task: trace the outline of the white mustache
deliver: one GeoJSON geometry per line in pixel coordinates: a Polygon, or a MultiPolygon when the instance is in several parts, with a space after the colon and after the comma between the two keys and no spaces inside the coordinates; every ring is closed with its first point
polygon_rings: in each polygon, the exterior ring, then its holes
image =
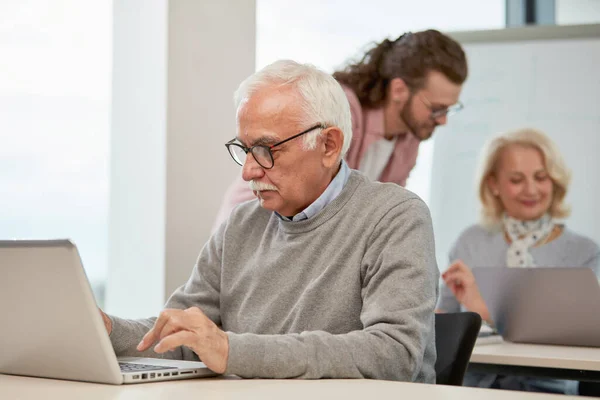
{"type": "Polygon", "coordinates": [[[276,186],[258,181],[253,180],[248,182],[249,188],[253,191],[278,191],[277,187],[276,186]]]}

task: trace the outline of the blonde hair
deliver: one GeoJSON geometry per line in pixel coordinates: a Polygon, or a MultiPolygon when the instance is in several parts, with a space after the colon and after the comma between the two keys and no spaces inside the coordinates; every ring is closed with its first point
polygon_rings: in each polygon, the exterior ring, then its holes
{"type": "Polygon", "coordinates": [[[500,225],[504,208],[499,198],[493,194],[488,184],[488,179],[496,173],[498,161],[503,151],[510,146],[517,145],[537,149],[542,155],[546,170],[553,183],[553,197],[548,213],[554,218],[566,218],[570,212],[570,207],[564,203],[570,181],[571,174],[565,163],[563,158],[554,142],[546,135],[538,130],[527,128],[498,135],[487,142],[482,151],[477,176],[478,194],[481,205],[481,222],[483,226],[492,229],[500,225]]]}

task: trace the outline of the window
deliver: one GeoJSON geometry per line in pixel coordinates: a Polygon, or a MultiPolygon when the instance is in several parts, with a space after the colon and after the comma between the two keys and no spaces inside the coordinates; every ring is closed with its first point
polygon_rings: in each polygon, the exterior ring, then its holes
{"type": "MultiPolygon", "coordinates": [[[[328,72],[332,72],[345,64],[347,60],[359,57],[369,45],[386,37],[397,37],[403,32],[433,28],[444,31],[498,29],[505,27],[505,0],[486,1],[472,0],[423,0],[419,2],[404,0],[374,0],[367,2],[363,0],[288,0],[284,2],[277,0],[257,0],[257,68],[261,68],[278,59],[286,58],[311,63],[328,72]]],[[[428,202],[431,176],[430,172],[433,153],[433,139],[421,144],[417,165],[411,173],[407,186],[428,202]]]]}
{"type": "Polygon", "coordinates": [[[600,21],[600,0],[556,0],[555,9],[556,25],[588,24],[599,23],[600,21]]]}
{"type": "Polygon", "coordinates": [[[0,3],[0,23],[2,50],[0,54],[0,179],[2,190],[0,198],[0,239],[23,238],[42,239],[51,238],[70,238],[78,245],[85,268],[100,303],[106,273],[107,243],[109,126],[112,8],[110,1],[86,2],[75,0],[21,0],[0,3]]]}

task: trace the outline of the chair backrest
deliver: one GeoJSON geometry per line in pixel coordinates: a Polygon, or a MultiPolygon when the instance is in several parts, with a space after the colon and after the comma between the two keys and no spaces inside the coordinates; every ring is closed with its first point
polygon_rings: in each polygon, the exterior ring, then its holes
{"type": "Polygon", "coordinates": [[[436,373],[436,383],[439,384],[461,386],[481,325],[481,318],[479,314],[472,312],[459,312],[457,313],[440,313],[435,315],[435,332],[436,338],[437,358],[435,367],[436,373]]]}

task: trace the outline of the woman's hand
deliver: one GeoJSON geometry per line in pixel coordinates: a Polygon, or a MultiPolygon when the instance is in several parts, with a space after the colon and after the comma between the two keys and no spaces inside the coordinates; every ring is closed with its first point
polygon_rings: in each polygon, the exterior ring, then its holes
{"type": "Polygon", "coordinates": [[[475,278],[470,268],[462,260],[455,260],[450,266],[442,275],[443,280],[454,295],[460,304],[462,304],[467,310],[479,313],[482,319],[491,323],[491,319],[488,310],[476,284],[475,278]]]}

